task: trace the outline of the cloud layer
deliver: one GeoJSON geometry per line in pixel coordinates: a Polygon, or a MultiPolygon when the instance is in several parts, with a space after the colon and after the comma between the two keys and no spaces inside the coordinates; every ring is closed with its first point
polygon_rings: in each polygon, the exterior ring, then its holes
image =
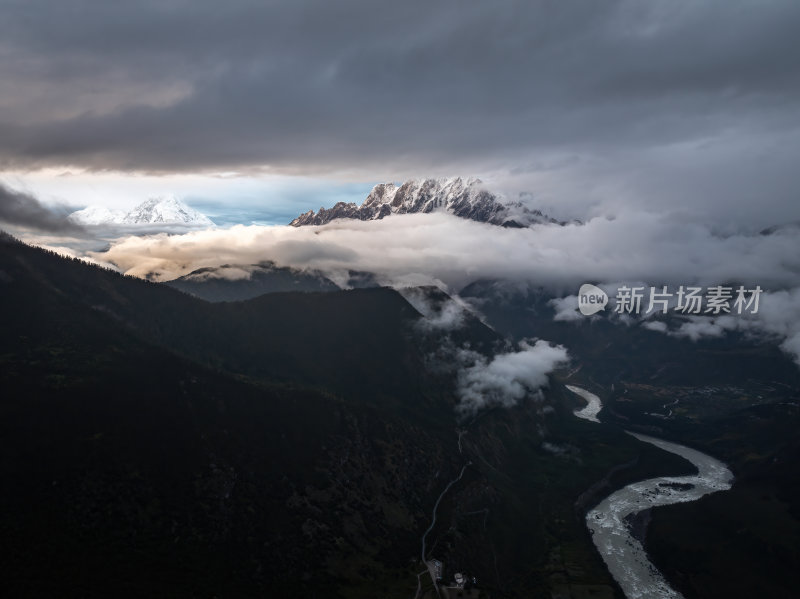
{"type": "Polygon", "coordinates": [[[528,395],[536,392],[548,385],[548,374],[556,368],[565,364],[569,359],[566,349],[561,346],[553,346],[543,340],[536,340],[533,344],[524,341],[519,343],[519,351],[497,354],[490,360],[472,352],[461,350],[462,357],[468,355],[474,360],[472,364],[459,370],[457,378],[457,392],[460,402],[457,408],[462,415],[474,414],[488,406],[510,407],[528,395]]]}
{"type": "Polygon", "coordinates": [[[5,3],[0,33],[0,168],[15,169],[73,166],[97,171],[152,172],[251,171],[313,174],[343,172],[368,181],[435,175],[494,176],[510,189],[533,191],[546,209],[567,205],[579,216],[592,207],[603,213],[633,204],[693,211],[703,218],[762,226],[800,218],[794,157],[800,152],[800,57],[796,33],[800,24],[800,5],[790,0],[764,2],[667,0],[572,3],[541,0],[494,3],[430,2],[375,3],[369,0],[270,2],[149,1],[111,4],[94,0],[65,3],[30,0],[5,3]]]}
{"type": "Polygon", "coordinates": [[[15,227],[29,228],[34,230],[60,234],[79,233],[84,229],[67,218],[68,210],[49,207],[44,205],[31,195],[11,190],[0,183],[0,225],[15,227]]]}
{"type": "Polygon", "coordinates": [[[720,337],[728,331],[739,331],[759,337],[766,335],[778,340],[782,349],[793,357],[796,363],[800,366],[800,286],[790,290],[782,290],[764,294],[760,299],[759,311],[755,314],[737,315],[724,315],[712,318],[690,318],[675,329],[664,328],[660,331],[672,335],[686,337],[695,340],[705,337],[720,337]]]}
{"type": "Polygon", "coordinates": [[[278,265],[318,269],[334,276],[352,269],[376,273],[384,282],[400,286],[438,283],[453,291],[477,279],[494,278],[529,281],[554,290],[574,291],[584,281],[642,281],[667,284],[716,284],[735,281],[768,289],[795,287],[800,281],[800,228],[790,226],[768,235],[718,235],[700,224],[676,221],[652,214],[629,212],[613,220],[595,218],[583,225],[539,226],[528,229],[506,229],[441,214],[405,215],[372,222],[340,220],[323,227],[282,227],[238,226],[227,229],[199,231],[174,236],[127,237],[116,242],[105,252],[92,254],[96,259],[117,264],[125,273],[140,276],[154,274],[162,280],[175,278],[198,268],[228,264],[251,264],[273,259],[278,265]]]}
{"type": "MultiPolygon", "coordinates": [[[[641,281],[630,281],[614,283],[604,283],[599,286],[609,295],[608,317],[613,321],[630,326],[637,324],[647,329],[676,337],[681,337],[696,341],[704,338],[723,337],[727,332],[735,331],[759,339],[772,339],[800,365],[800,287],[796,279],[787,281],[793,288],[765,291],[759,294],[757,311],[754,304],[740,313],[730,304],[731,313],[709,314],[704,311],[700,314],[686,314],[676,311],[677,297],[675,287],[666,290],[673,296],[668,300],[667,320],[654,320],[653,317],[661,315],[660,306],[647,314],[649,291],[646,283],[641,281]],[[619,315],[615,310],[617,290],[623,285],[644,288],[640,313],[619,315]]],[[[569,295],[564,297],[551,299],[549,303],[555,310],[554,319],[558,321],[579,322],[587,319],[578,310],[578,299],[576,295],[569,295]]]]}
{"type": "MultiPolygon", "coordinates": [[[[505,279],[545,288],[556,298],[553,302],[559,320],[579,320],[585,318],[576,312],[575,292],[583,282],[599,283],[612,298],[623,281],[634,285],[699,285],[704,287],[725,284],[759,285],[765,290],[758,315],[747,317],[687,320],[679,330],[650,323],[648,327],[692,338],[737,329],[774,337],[800,361],[800,299],[800,227],[787,226],[766,234],[720,235],[701,225],[649,213],[629,212],[616,219],[594,218],[584,225],[538,226],[528,229],[506,229],[441,214],[406,215],[368,222],[340,220],[323,227],[246,227],[192,232],[172,236],[128,237],[117,241],[106,251],[88,253],[99,263],[113,263],[128,274],[167,280],[201,268],[275,261],[278,265],[321,271],[340,285],[346,285],[350,269],[375,273],[378,282],[399,288],[433,284],[453,293],[479,279],[505,279]]],[[[463,320],[463,306],[452,302],[431,311],[423,295],[411,297],[429,317],[425,322],[431,327],[450,328],[463,320]]]]}

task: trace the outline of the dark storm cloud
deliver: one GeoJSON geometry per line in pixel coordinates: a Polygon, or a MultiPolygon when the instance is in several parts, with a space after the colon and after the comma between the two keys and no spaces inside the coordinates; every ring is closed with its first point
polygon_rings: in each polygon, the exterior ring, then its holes
{"type": "Polygon", "coordinates": [[[799,74],[796,41],[800,7],[796,2],[481,2],[316,2],[6,2],[0,27],[0,47],[3,99],[0,105],[0,159],[8,168],[70,163],[100,169],[190,170],[255,166],[295,171],[401,164],[414,168],[472,160],[508,161],[527,151],[562,149],[589,151],[598,146],[630,151],[708,137],[733,127],[744,134],[797,127],[799,74]]]}
{"type": "Polygon", "coordinates": [[[33,229],[54,233],[77,233],[82,231],[83,229],[68,219],[66,211],[57,207],[53,208],[45,206],[31,195],[11,190],[0,183],[0,224],[33,229]]]}

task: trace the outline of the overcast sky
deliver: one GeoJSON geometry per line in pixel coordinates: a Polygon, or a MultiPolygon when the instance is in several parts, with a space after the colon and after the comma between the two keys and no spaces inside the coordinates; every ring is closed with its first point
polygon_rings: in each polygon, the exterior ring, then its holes
{"type": "Polygon", "coordinates": [[[529,190],[537,206],[563,217],[616,214],[633,209],[683,214],[723,229],[752,229],[800,219],[797,158],[800,154],[800,3],[795,1],[667,0],[481,2],[340,0],[223,2],[164,0],[143,2],[0,0],[0,180],[15,190],[33,192],[45,202],[129,204],[135,200],[133,191],[176,193],[233,222],[277,222],[289,215],[342,199],[361,200],[372,183],[430,176],[478,176],[510,195],[529,190]]]}

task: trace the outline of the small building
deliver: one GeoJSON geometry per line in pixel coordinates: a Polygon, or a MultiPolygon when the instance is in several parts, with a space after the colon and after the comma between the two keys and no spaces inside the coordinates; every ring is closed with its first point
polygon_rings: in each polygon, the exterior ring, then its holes
{"type": "Polygon", "coordinates": [[[433,559],[429,561],[431,570],[434,579],[437,583],[443,581],[443,564],[440,560],[433,559]]]}

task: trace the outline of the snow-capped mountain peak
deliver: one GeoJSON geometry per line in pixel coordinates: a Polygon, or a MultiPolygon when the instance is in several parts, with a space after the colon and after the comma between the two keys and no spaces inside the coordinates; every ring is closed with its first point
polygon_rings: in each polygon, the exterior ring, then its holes
{"type": "Polygon", "coordinates": [[[75,222],[85,225],[103,225],[121,223],[125,217],[126,213],[120,210],[113,210],[103,206],[93,205],[69,214],[69,218],[75,222]]]}
{"type": "Polygon", "coordinates": [[[457,178],[410,180],[398,186],[393,183],[383,183],[375,186],[362,204],[340,202],[329,209],[322,208],[317,212],[309,211],[290,222],[291,226],[322,225],[339,218],[348,218],[362,220],[378,220],[394,214],[448,212],[462,218],[508,227],[526,227],[533,224],[558,222],[536,210],[531,210],[519,202],[507,202],[500,196],[487,190],[480,179],[472,178],[465,180],[457,178]]]}
{"type": "Polygon", "coordinates": [[[102,206],[90,206],[70,214],[70,218],[74,221],[84,225],[122,225],[175,224],[195,226],[213,226],[214,224],[208,217],[187,205],[175,196],[169,195],[161,197],[151,198],[141,203],[127,213],[119,210],[112,210],[102,206]]]}
{"type": "Polygon", "coordinates": [[[146,200],[127,213],[123,220],[123,224],[163,224],[170,223],[200,225],[210,226],[214,224],[209,218],[186,204],[174,196],[170,195],[146,200]]]}

